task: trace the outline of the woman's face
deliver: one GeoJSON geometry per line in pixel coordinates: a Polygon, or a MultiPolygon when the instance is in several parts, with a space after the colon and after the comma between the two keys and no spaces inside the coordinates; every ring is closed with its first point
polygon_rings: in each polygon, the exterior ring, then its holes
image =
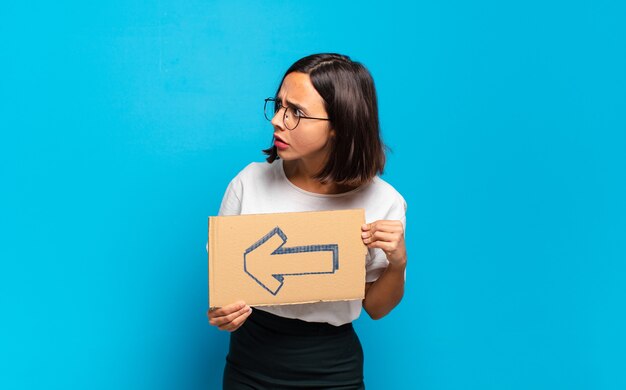
{"type": "MultiPolygon", "coordinates": [[[[275,143],[278,155],[284,160],[294,160],[303,158],[315,161],[324,161],[331,146],[331,139],[335,134],[328,121],[313,119],[301,119],[296,127],[292,130],[288,130],[283,122],[284,107],[276,113],[271,122],[274,128],[275,143]]],[[[292,72],[285,77],[278,94],[278,99],[283,106],[299,107],[300,115],[322,118],[328,118],[323,99],[315,89],[312,84],[308,74],[297,72],[292,72]]]]}

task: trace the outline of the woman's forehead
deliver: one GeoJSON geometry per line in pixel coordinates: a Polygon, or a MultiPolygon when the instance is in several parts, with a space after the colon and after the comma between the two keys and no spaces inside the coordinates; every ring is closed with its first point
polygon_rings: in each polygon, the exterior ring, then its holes
{"type": "Polygon", "coordinates": [[[279,98],[288,100],[293,103],[298,104],[307,108],[324,108],[323,99],[314,87],[308,74],[297,72],[292,72],[287,75],[284,80],[279,92],[279,98]]]}

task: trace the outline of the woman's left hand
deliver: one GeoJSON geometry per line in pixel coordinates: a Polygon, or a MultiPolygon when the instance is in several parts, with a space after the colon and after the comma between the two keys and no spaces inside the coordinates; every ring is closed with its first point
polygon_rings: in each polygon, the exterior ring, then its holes
{"type": "Polygon", "coordinates": [[[362,239],[364,244],[369,248],[379,248],[384,251],[390,264],[401,266],[406,264],[406,250],[404,236],[404,230],[402,222],[398,220],[378,220],[371,223],[362,225],[362,239]]]}

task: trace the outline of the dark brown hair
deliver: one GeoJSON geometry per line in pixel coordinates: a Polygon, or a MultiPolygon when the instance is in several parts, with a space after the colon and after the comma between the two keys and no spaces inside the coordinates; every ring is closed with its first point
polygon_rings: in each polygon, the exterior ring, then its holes
{"type": "MultiPolygon", "coordinates": [[[[385,159],[385,146],[380,137],[380,133],[377,100],[374,82],[369,72],[362,64],[351,60],[348,56],[332,53],[323,53],[308,56],[296,61],[285,73],[276,93],[276,98],[286,76],[294,71],[308,74],[314,87],[323,99],[330,123],[336,134],[332,143],[329,158],[325,166],[314,178],[323,183],[329,181],[345,185],[356,187],[366,183],[384,171],[385,159]]],[[[278,158],[276,147],[274,146],[262,151],[269,156],[265,159],[270,163],[278,158]]]]}

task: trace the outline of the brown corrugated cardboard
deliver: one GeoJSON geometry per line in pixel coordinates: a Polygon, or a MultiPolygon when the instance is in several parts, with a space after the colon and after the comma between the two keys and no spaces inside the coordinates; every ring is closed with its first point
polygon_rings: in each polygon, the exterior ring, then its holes
{"type": "Polygon", "coordinates": [[[209,307],[221,307],[243,299],[248,305],[255,306],[360,299],[364,299],[365,273],[365,258],[367,250],[361,239],[361,225],[365,223],[364,209],[326,211],[238,215],[209,217],[209,307]]]}

